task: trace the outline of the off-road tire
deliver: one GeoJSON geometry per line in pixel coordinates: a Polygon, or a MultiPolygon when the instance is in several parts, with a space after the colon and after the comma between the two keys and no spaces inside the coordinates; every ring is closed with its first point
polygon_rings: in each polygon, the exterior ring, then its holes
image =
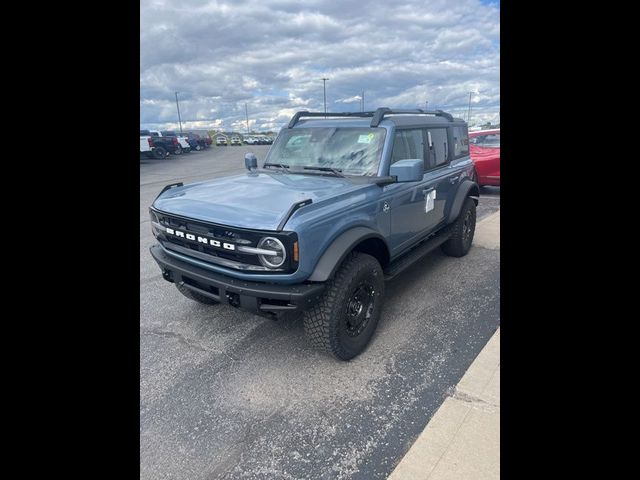
{"type": "Polygon", "coordinates": [[[186,297],[190,299],[203,304],[211,305],[220,303],[213,299],[203,295],[197,292],[195,292],[180,284],[176,283],[176,287],[180,293],[181,293],[186,297]]]}
{"type": "Polygon", "coordinates": [[[183,152],[183,150],[181,146],[179,144],[175,149],[173,153],[175,155],[181,155],[183,152]]]}
{"type": "Polygon", "coordinates": [[[362,352],[367,346],[376,328],[381,313],[384,294],[384,281],[383,272],[379,262],[372,256],[358,252],[350,253],[332,278],[327,281],[325,290],[316,304],[304,312],[303,319],[305,333],[310,343],[320,350],[330,354],[340,360],[350,360],[362,352]],[[364,316],[359,326],[354,327],[349,324],[349,308],[353,307],[355,298],[364,284],[367,309],[364,316]]]}
{"type": "Polygon", "coordinates": [[[461,257],[467,254],[472,244],[476,223],[476,206],[473,198],[467,197],[464,202],[463,206],[458,217],[452,226],[452,235],[441,247],[444,253],[450,256],[457,257],[461,257]]]}
{"type": "Polygon", "coordinates": [[[163,159],[167,157],[168,153],[166,149],[162,147],[155,147],[152,153],[154,158],[159,159],[163,159]]]}

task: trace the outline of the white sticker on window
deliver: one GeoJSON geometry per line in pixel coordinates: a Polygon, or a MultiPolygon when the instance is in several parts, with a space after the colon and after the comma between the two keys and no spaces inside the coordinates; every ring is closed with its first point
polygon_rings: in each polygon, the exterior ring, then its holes
{"type": "Polygon", "coordinates": [[[425,213],[427,213],[433,210],[435,205],[436,194],[436,190],[433,190],[425,195],[425,213]]]}
{"type": "Polygon", "coordinates": [[[364,135],[360,135],[358,139],[357,143],[366,143],[366,144],[370,143],[373,138],[374,138],[374,134],[372,133],[371,133],[364,135]]]}

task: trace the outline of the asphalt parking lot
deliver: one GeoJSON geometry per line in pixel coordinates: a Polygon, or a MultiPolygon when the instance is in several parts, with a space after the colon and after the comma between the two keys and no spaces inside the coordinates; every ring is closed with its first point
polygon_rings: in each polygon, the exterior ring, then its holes
{"type": "MultiPolygon", "coordinates": [[[[244,171],[244,152],[253,151],[261,162],[270,146],[246,146],[238,147],[216,147],[162,160],[140,159],[140,479],[175,479],[204,480],[240,478],[271,479],[386,479],[499,325],[499,275],[500,251],[474,246],[466,257],[457,260],[436,251],[386,285],[386,301],[378,329],[368,349],[351,362],[339,362],[313,350],[305,341],[302,323],[294,320],[275,322],[221,305],[206,306],[191,302],[161,277],[160,271],[147,250],[153,242],[147,209],[164,185],[180,181],[187,183],[244,171]]],[[[485,188],[481,194],[478,221],[500,208],[500,188],[485,188]]]]}

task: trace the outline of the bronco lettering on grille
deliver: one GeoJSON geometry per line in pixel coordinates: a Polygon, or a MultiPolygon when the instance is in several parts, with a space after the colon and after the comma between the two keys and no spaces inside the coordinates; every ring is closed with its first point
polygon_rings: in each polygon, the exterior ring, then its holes
{"type": "Polygon", "coordinates": [[[185,232],[166,227],[166,233],[178,237],[183,238],[212,246],[229,250],[234,250],[237,248],[234,244],[223,242],[216,240],[200,236],[196,236],[192,234],[185,232]]]}

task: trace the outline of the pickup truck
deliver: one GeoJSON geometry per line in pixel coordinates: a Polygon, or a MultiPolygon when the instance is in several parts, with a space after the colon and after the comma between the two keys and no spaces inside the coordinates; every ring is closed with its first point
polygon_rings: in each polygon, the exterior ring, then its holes
{"type": "Polygon", "coordinates": [[[246,173],[187,185],[180,183],[165,186],[150,207],[151,227],[157,242],[150,250],[165,280],[174,284],[185,297],[204,304],[222,303],[273,319],[291,315],[302,317],[305,333],[313,346],[341,360],[349,360],[362,352],[370,342],[380,318],[384,300],[385,283],[438,247],[449,256],[462,257],[470,250],[474,236],[479,189],[469,150],[467,123],[443,111],[393,110],[383,107],[371,112],[297,112],[277,137],[260,169],[255,154],[245,154],[246,173]]]}
{"type": "Polygon", "coordinates": [[[140,136],[146,136],[150,137],[149,144],[153,150],[153,156],[156,158],[166,158],[170,153],[178,155],[182,153],[182,148],[176,136],[163,136],[160,131],[152,130],[141,130],[140,136]]]}
{"type": "Polygon", "coordinates": [[[154,137],[149,130],[140,130],[140,153],[152,158],[163,159],[169,155],[169,151],[165,144],[166,140],[158,141],[154,141],[154,137]]]}
{"type": "Polygon", "coordinates": [[[159,133],[164,137],[171,137],[175,136],[178,140],[182,151],[182,153],[189,153],[191,150],[191,146],[186,135],[182,135],[177,132],[173,131],[166,131],[166,130],[159,133]]]}

